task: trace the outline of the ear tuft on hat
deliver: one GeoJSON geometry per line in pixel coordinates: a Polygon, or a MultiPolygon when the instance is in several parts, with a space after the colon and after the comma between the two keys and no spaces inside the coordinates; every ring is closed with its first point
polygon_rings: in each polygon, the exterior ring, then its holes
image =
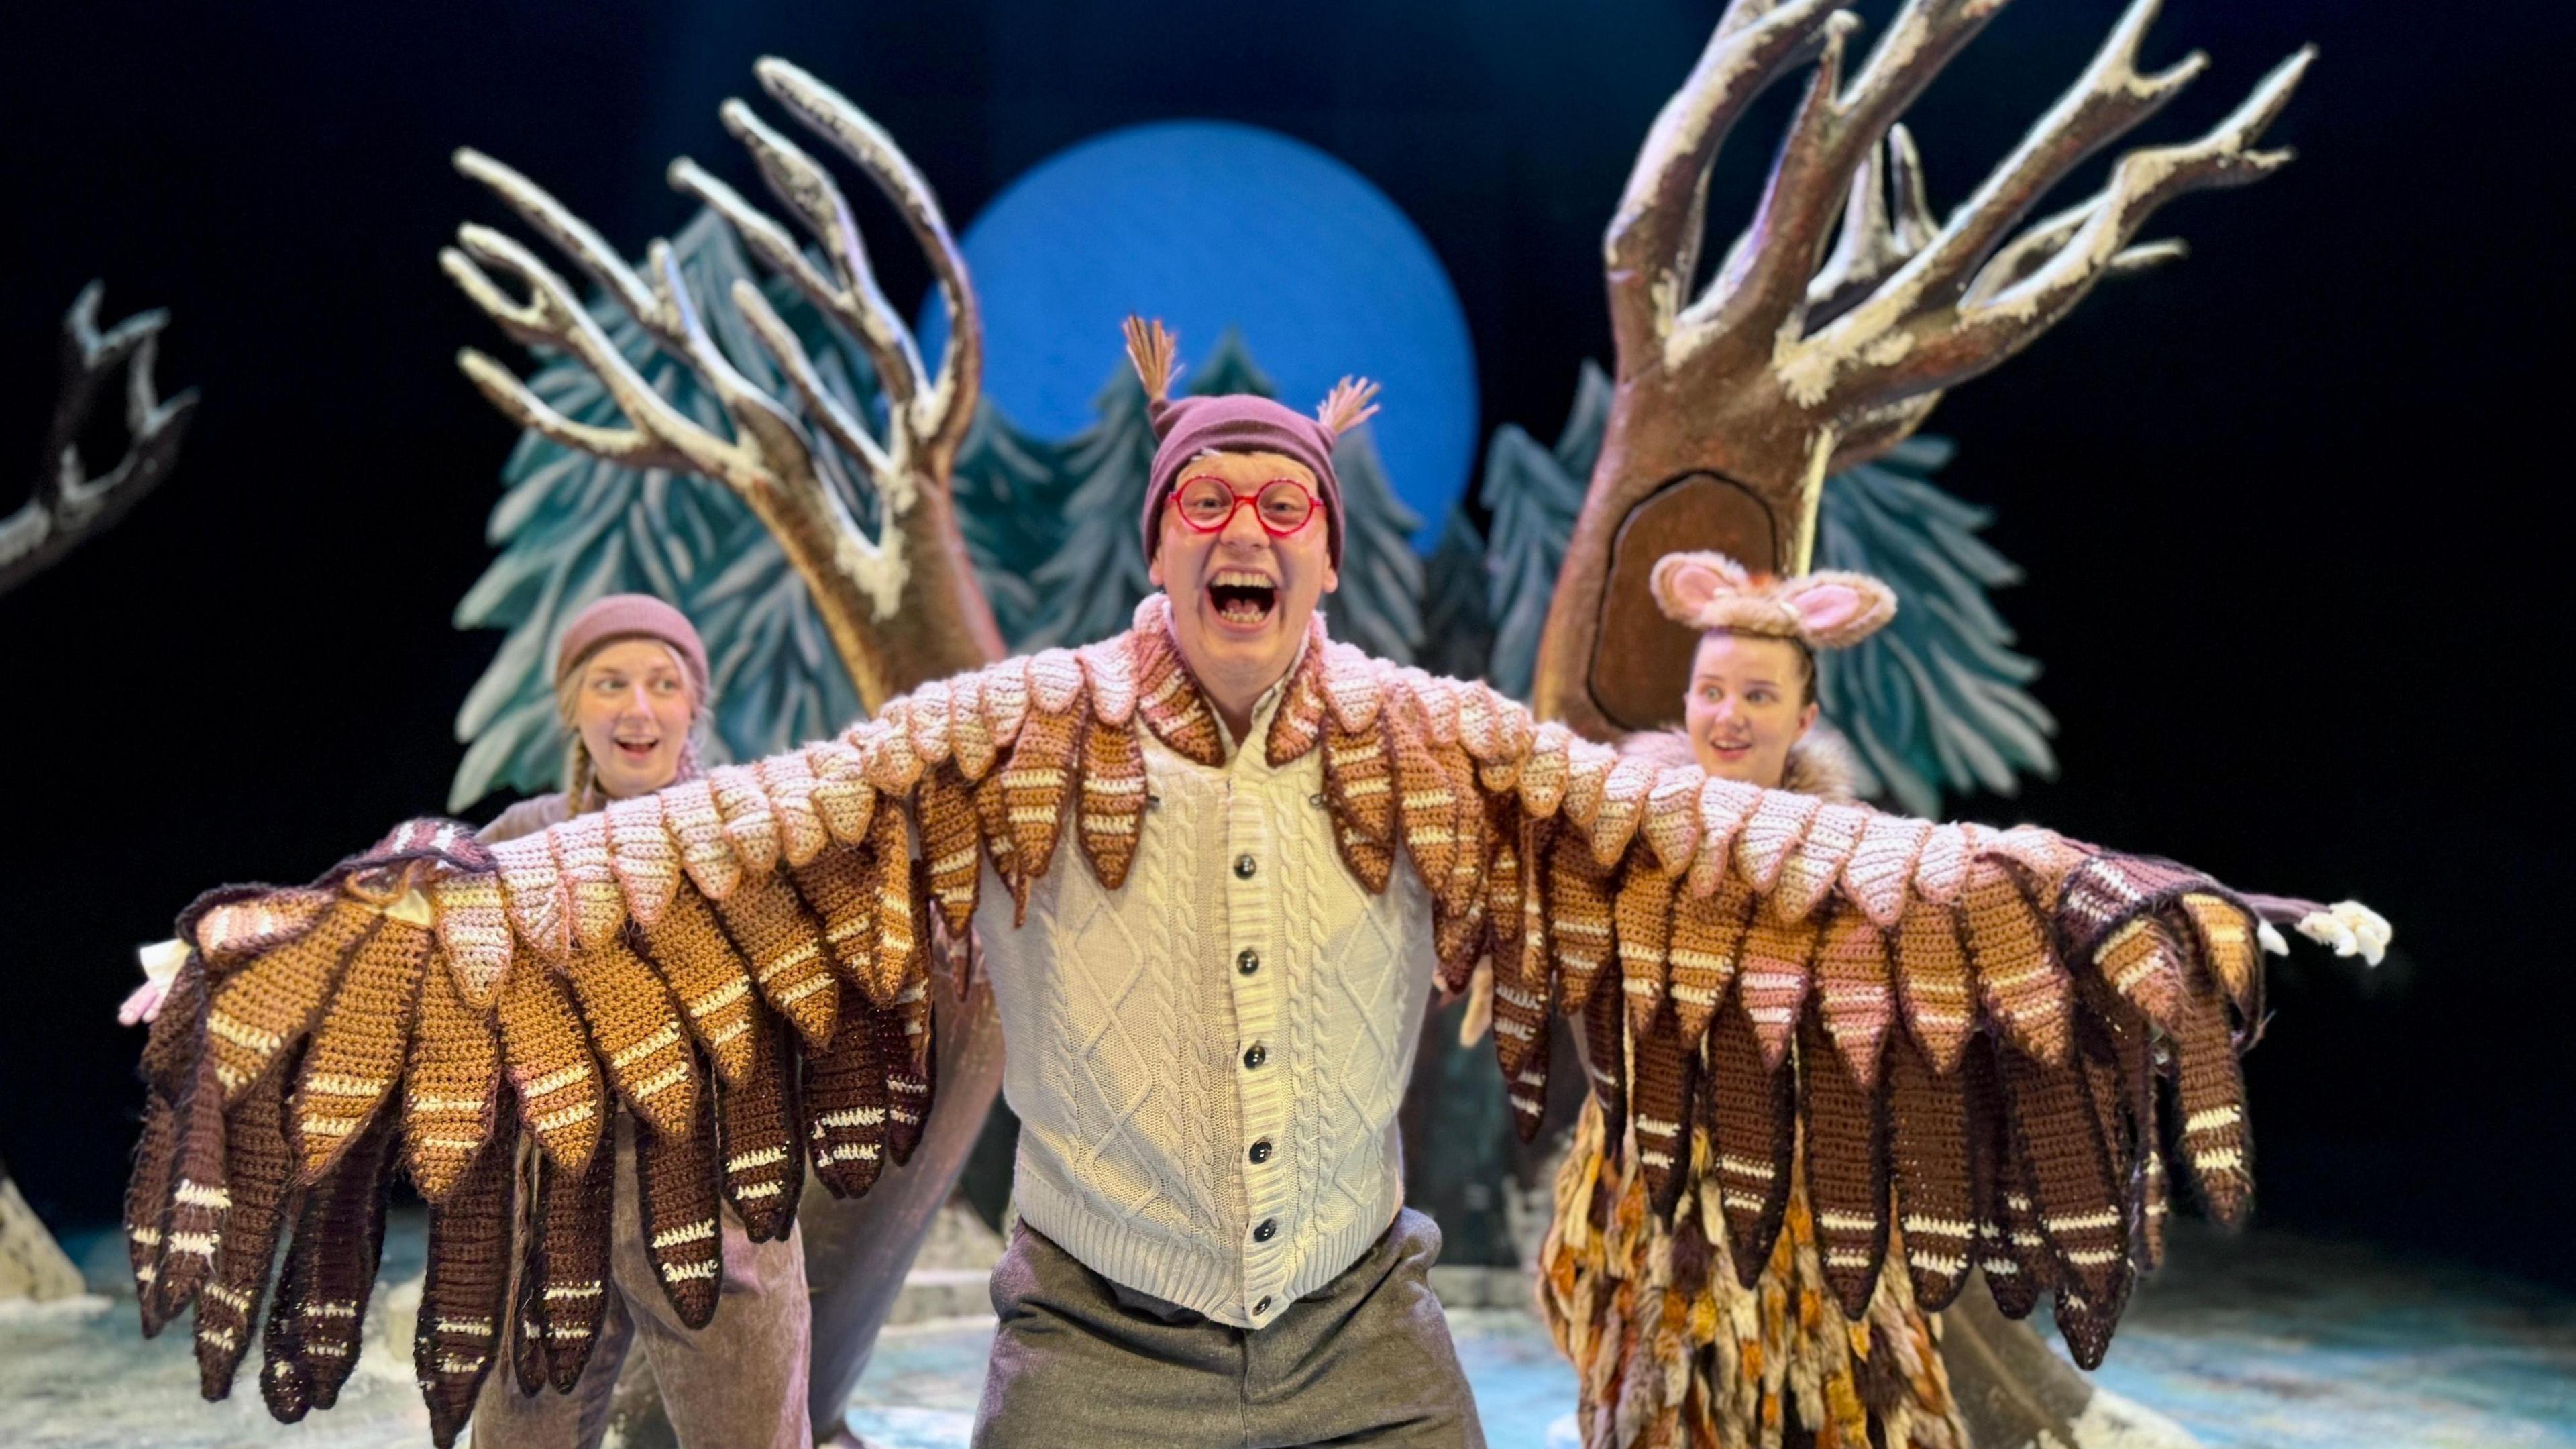
{"type": "Polygon", "coordinates": [[[1125,320],[1124,330],[1129,358],[1147,394],[1151,414],[1159,434],[1169,405],[1168,388],[1181,371],[1175,360],[1176,340],[1159,319],[1148,321],[1132,314],[1125,320]]]}
{"type": "Polygon", "coordinates": [[[1797,640],[1813,649],[1843,649],[1861,642],[1891,620],[1898,605],[1891,587],[1874,577],[1843,571],[1824,571],[1782,579],[1754,575],[1724,553],[1677,552],[1659,558],[1650,574],[1650,585],[1661,612],[1676,622],[1700,631],[1720,630],[1797,640]]]}
{"type": "Polygon", "coordinates": [[[1781,600],[1798,614],[1800,635],[1814,648],[1844,648],[1859,643],[1891,620],[1898,604],[1890,586],[1871,576],[1839,571],[1823,571],[1786,581],[1780,592],[1781,600]]]}
{"type": "Polygon", "coordinates": [[[1379,384],[1369,379],[1343,376],[1316,410],[1316,417],[1325,431],[1337,439],[1376,414],[1380,409],[1375,400],[1380,390],[1379,384]]]}

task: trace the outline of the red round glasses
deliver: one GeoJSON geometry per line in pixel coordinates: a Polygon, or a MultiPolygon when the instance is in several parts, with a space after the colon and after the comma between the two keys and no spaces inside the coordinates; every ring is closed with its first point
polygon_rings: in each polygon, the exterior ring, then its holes
{"type": "Polygon", "coordinates": [[[1198,475],[1183,481],[1173,494],[1171,504],[1181,521],[1196,532],[1213,533],[1228,527],[1238,510],[1250,505],[1260,526],[1272,537],[1285,537],[1303,528],[1322,505],[1313,491],[1296,479],[1275,477],[1250,496],[1237,493],[1229,482],[1213,475],[1198,475]]]}

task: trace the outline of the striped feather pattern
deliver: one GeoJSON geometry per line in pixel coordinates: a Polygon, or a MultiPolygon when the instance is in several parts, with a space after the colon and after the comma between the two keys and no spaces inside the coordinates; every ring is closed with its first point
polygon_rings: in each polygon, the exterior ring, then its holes
{"type": "Polygon", "coordinates": [[[815,782],[810,798],[816,813],[835,841],[852,845],[867,839],[874,817],[878,792],[867,782],[865,756],[844,740],[833,740],[808,746],[804,752],[807,768],[815,782]]]}
{"type": "Polygon", "coordinates": [[[1924,898],[1910,905],[1901,917],[1892,942],[1892,972],[1907,1025],[1937,1074],[1955,1072],[1976,1021],[1967,958],[1950,908],[1924,898]]]}
{"type": "Polygon", "coordinates": [[[2074,1063],[2047,1063],[2008,1045],[1998,1051],[2000,1074],[2021,1180],[2028,1185],[2033,1205],[2030,1215],[2047,1248],[2058,1293],[2060,1323],[2081,1366],[2098,1367],[2108,1341],[2107,1328],[2125,1304],[2131,1273],[2125,1181],[2107,1146],[2085,1073],[2074,1063]],[[2068,1305],[2081,1304],[2070,1322],[2068,1305]]]}
{"type": "Polygon", "coordinates": [[[507,1127],[496,1105],[502,1079],[501,1050],[494,1022],[466,1005],[452,974],[432,964],[425,969],[417,1000],[416,1026],[405,1076],[403,1106],[405,1165],[417,1189],[433,1207],[445,1200],[498,1126],[507,1127]]]}
{"type": "Polygon", "coordinates": [[[382,1108],[405,1067],[405,1047],[413,1034],[416,995],[435,940],[430,931],[387,917],[356,949],[299,1065],[290,1119],[300,1158],[299,1187],[319,1181],[382,1108]]]}
{"type": "Polygon", "coordinates": [[[697,1059],[678,1005],[660,976],[620,938],[576,958],[566,973],[593,1041],[621,1100],[658,1134],[685,1134],[692,1130],[699,1088],[697,1059]]]}
{"type": "Polygon", "coordinates": [[[870,1000],[882,1008],[890,1006],[927,976],[928,942],[925,917],[916,895],[927,871],[916,872],[905,825],[898,811],[882,812],[872,840],[870,870],[876,883],[877,919],[873,968],[862,983],[870,1000]]]}
{"type": "Polygon", "coordinates": [[[523,970],[510,973],[497,1002],[507,1071],[528,1130],[550,1160],[575,1173],[585,1168],[598,1147],[604,1119],[604,1087],[583,1022],[567,986],[548,970],[523,970]]]}
{"type": "Polygon", "coordinates": [[[620,885],[614,873],[607,822],[603,813],[591,813],[568,820],[559,827],[555,842],[568,904],[571,944],[582,949],[590,949],[618,932],[624,924],[626,908],[620,885]]]}
{"type": "Polygon", "coordinates": [[[738,1082],[749,1068],[752,1053],[748,1037],[758,1013],[749,964],[719,924],[713,907],[694,890],[676,895],[660,919],[629,940],[658,970],[680,1005],[693,1035],[714,1063],[717,1074],[727,1082],[738,1082]]]}
{"type": "Polygon", "coordinates": [[[227,1398],[259,1317],[261,1297],[267,1289],[295,1158],[286,1134],[285,1073],[268,1076],[229,1111],[226,1127],[229,1206],[211,1272],[196,1300],[193,1337],[202,1397],[211,1402],[227,1398]]]}
{"type": "Polygon", "coordinates": [[[963,937],[973,916],[982,872],[981,830],[966,780],[953,764],[944,762],[926,771],[919,784],[915,810],[936,907],[953,936],[963,937]]]}
{"type": "MultiPolygon", "coordinates": [[[[1149,790],[1140,737],[1132,723],[1095,720],[1086,730],[1081,748],[1082,776],[1078,806],[1077,839],[1092,871],[1103,887],[1112,891],[1122,887],[1141,838],[1149,790]]],[[[965,923],[952,915],[949,922],[952,936],[964,938],[965,923]]],[[[975,861],[972,837],[965,844],[970,863],[975,861]]],[[[934,886],[938,880],[937,865],[933,867],[934,886]]]]}
{"type": "Polygon", "coordinates": [[[1618,864],[1643,821],[1648,795],[1656,783],[1656,770],[1643,760],[1621,757],[1602,779],[1600,800],[1591,817],[1591,845],[1596,861],[1606,867],[1618,864]]]}
{"type": "Polygon", "coordinates": [[[1804,1007],[1820,933],[1819,922],[1805,919],[1786,925],[1769,911],[1755,911],[1743,937],[1736,989],[1739,1004],[1757,1038],[1767,1070],[1777,1071],[1786,1057],[1804,1007]]]}
{"type": "Polygon", "coordinates": [[[1861,910],[1838,910],[1827,924],[1816,954],[1815,989],[1823,1026],[1861,1091],[1874,1092],[1878,1086],[1881,1051],[1895,1013],[1894,994],[1890,980],[1886,938],[1880,926],[1861,910]]]}
{"type": "Polygon", "coordinates": [[[1051,866],[1072,779],[1082,720],[1069,710],[1032,712],[1021,730],[1008,762],[999,775],[1014,845],[1015,878],[1022,883],[1017,906],[1023,915],[1026,907],[1025,884],[1043,876],[1051,866]]]}
{"type": "Polygon", "coordinates": [[[1803,1111],[1805,1180],[1824,1277],[1847,1317],[1863,1319],[1883,1267],[1889,1237],[1888,1206],[1891,1199],[1883,1100],[1860,1085],[1854,1064],[1846,1060],[1826,1028],[1821,1008],[1804,1012],[1799,1029],[1798,1077],[1803,1111]]]}
{"type": "Polygon", "coordinates": [[[1550,968],[1548,926],[1543,893],[1533,863],[1546,855],[1556,826],[1549,821],[1527,821],[1521,826],[1511,853],[1514,867],[1507,872],[1498,867],[1489,894],[1498,931],[1506,918],[1519,921],[1511,940],[1498,943],[1495,958],[1494,1031],[1500,1067],[1516,1120],[1528,1139],[1544,1109],[1547,1053],[1556,976],[1550,968]]]}
{"type": "Polygon", "coordinates": [[[678,849],[664,822],[661,796],[654,794],[611,802],[602,813],[610,848],[610,866],[633,920],[648,927],[657,923],[678,888],[680,877],[678,849]]]}
{"type": "Polygon", "coordinates": [[[1795,1085],[1790,1072],[1773,1070],[1765,1060],[1754,1026],[1739,1001],[1731,1001],[1717,1013],[1709,1039],[1710,1083],[1706,1095],[1714,1101],[1715,1180],[1738,1283],[1749,1288],[1756,1282],[1779,1234],[1790,1195],[1797,1129],[1795,1085]]]}
{"type": "Polygon", "coordinates": [[[782,858],[790,867],[801,867],[813,862],[831,843],[832,838],[813,802],[814,780],[805,755],[792,752],[762,759],[754,767],[777,823],[782,858]]]}
{"type": "Polygon", "coordinates": [[[429,888],[442,951],[463,1001],[478,1012],[489,1012],[515,952],[498,879],[486,875],[441,878],[429,888]]]}
{"type": "Polygon", "coordinates": [[[1324,768],[1327,801],[1334,817],[1336,843],[1343,862],[1372,894],[1383,893],[1391,874],[1394,854],[1397,778],[1384,736],[1378,729],[1350,730],[1336,720],[1326,728],[1324,768]]]}
{"type": "Polygon", "coordinates": [[[1571,1016],[1587,1009],[1610,961],[1614,944],[1610,882],[1591,854],[1585,834],[1569,822],[1558,829],[1550,843],[1544,902],[1559,980],[1558,1009],[1571,1016]]]}
{"type": "Polygon", "coordinates": [[[802,1102],[805,1148],[819,1179],[836,1199],[864,1194],[882,1172],[887,1123],[887,1075],[881,1053],[882,1033],[875,1011],[855,989],[843,988],[842,1026],[827,1052],[805,1057],[802,1102]]]}
{"type": "MultiPolygon", "coordinates": [[[[683,781],[660,791],[665,825],[676,846],[679,866],[696,889],[713,901],[729,896],[742,879],[742,868],[725,833],[722,818],[715,805],[710,784],[704,778],[683,781]]],[[[890,736],[900,741],[900,733],[890,736]]]]}
{"type": "Polygon", "coordinates": [[[503,842],[492,852],[513,931],[520,942],[546,960],[558,963],[570,953],[572,903],[568,885],[554,851],[554,831],[548,830],[503,842]]]}
{"type": "Polygon", "coordinates": [[[1901,1232],[1915,1300],[1928,1313],[1948,1307],[1971,1274],[1977,1242],[1981,1193],[1972,1179],[1964,1075],[1936,1073],[1922,1047],[1900,1033],[1887,1044],[1886,1066],[1892,1174],[1896,1186],[1901,1232]]]}
{"type": "Polygon", "coordinates": [[[2230,1226],[2241,1223],[2251,1206],[2250,1140],[2245,1117],[2241,1070],[2226,1019],[2226,1006],[2215,991],[2197,981],[2185,997],[2180,1030],[2174,1036],[2180,1151],[2202,1201],[2213,1217],[2230,1226]]]}
{"type": "Polygon", "coordinates": [[[538,1164],[535,1222],[534,1287],[539,1309],[546,1380],[559,1393],[571,1393],[589,1359],[605,1317],[617,1152],[608,1144],[576,1172],[548,1159],[538,1164]]]}
{"type": "Polygon", "coordinates": [[[1758,891],[1768,894],[1776,888],[1793,852],[1797,849],[1823,805],[1817,798],[1780,791],[1765,791],[1745,820],[1736,847],[1736,867],[1758,891]]]}
{"type": "MultiPolygon", "coordinates": [[[[1625,871],[1614,901],[1615,946],[1628,1029],[1632,1037],[1642,1041],[1659,1018],[1670,1017],[1670,951],[1674,931],[1677,878],[1650,869],[1636,868],[1625,871]]],[[[1683,1036],[1677,1023],[1672,1034],[1673,1050],[1680,1052],[1683,1036]]],[[[1690,1036],[1690,1048],[1695,1052],[1698,1037],[1690,1036]]]]}
{"type": "Polygon", "coordinates": [[[1980,999],[2005,1040],[2027,1053],[2053,1065],[2064,1065],[2069,1049],[2069,978],[2057,959],[2048,925],[2025,894],[2018,873],[1998,860],[1984,856],[1972,862],[1956,908],[1962,936],[1972,961],[1980,999]]]}
{"type": "Polygon", "coordinates": [[[1843,889],[1880,930],[1893,929],[1902,914],[1919,857],[1934,828],[1927,822],[1879,813],[1869,813],[1842,876],[1843,889]]]}
{"type": "Polygon", "coordinates": [[[779,1240],[791,1229],[804,1177],[803,1148],[798,1140],[799,1116],[795,1107],[795,1064],[782,1022],[758,1017],[751,1033],[752,1063],[740,1082],[717,1084],[718,1153],[724,1194],[754,1242],[779,1240]]]}
{"type": "Polygon", "coordinates": [[[1690,1129],[1698,1054],[1696,1041],[1685,1042],[1673,1017],[1665,1012],[1635,1038],[1635,1074],[1632,1086],[1635,1140],[1650,1207],[1659,1215],[1669,1216],[1690,1176],[1690,1129]]]}
{"type": "Polygon", "coordinates": [[[1704,1040],[1709,1023],[1735,980],[1744,934],[1758,902],[1747,885],[1731,875],[1715,894],[1707,896],[1684,894],[1676,901],[1669,952],[1671,963],[1670,990],[1682,1038],[1694,1044],[1704,1040]]]}
{"type": "Polygon", "coordinates": [[[451,1189],[433,1202],[429,1213],[427,1261],[414,1339],[414,1368],[429,1410],[433,1439],[440,1449],[452,1449],[496,1358],[503,1319],[509,1262],[511,1165],[515,1156],[514,1114],[505,1112],[493,1137],[453,1179],[451,1189]]]}
{"type": "Polygon", "coordinates": [[[1321,742],[1328,705],[1325,695],[1325,644],[1318,619],[1272,720],[1264,742],[1264,759],[1273,768],[1281,768],[1303,757],[1321,742]]]}
{"type": "Polygon", "coordinates": [[[300,1331],[294,1336],[301,1367],[299,1375],[314,1408],[333,1408],[357,1362],[364,1335],[366,1312],[381,1261],[395,1134],[391,1117],[381,1117],[362,1134],[333,1172],[306,1191],[289,1255],[297,1261],[292,1273],[303,1292],[294,1299],[281,1290],[272,1314],[294,1313],[300,1320],[300,1331]]]}
{"type": "Polygon", "coordinates": [[[635,1135],[635,1187],[641,1239],[656,1278],[679,1320],[691,1329],[706,1326],[717,1309],[722,1283],[721,1211],[717,1192],[712,1097],[700,1096],[681,1131],[666,1133],[640,1123],[635,1135]]]}
{"type": "Polygon", "coordinates": [[[785,879],[774,875],[747,880],[742,887],[716,905],[723,926],[750,964],[753,983],[764,1001],[795,1027],[803,1040],[816,1050],[831,1041],[838,1001],[830,965],[823,955],[823,929],[785,879]]]}
{"type": "MultiPolygon", "coordinates": [[[[873,873],[873,852],[862,848],[835,846],[790,871],[797,891],[823,927],[823,951],[844,984],[864,990],[875,968],[879,885],[873,873]]],[[[842,1010],[849,1010],[846,996],[842,1010]]]]}
{"type": "Polygon", "coordinates": [[[723,832],[744,872],[755,877],[768,875],[776,869],[781,851],[780,823],[755,767],[728,764],[707,772],[709,789],[722,823],[723,832]]]}
{"type": "Polygon", "coordinates": [[[207,1024],[215,1075],[225,1102],[235,1101],[277,1063],[285,1049],[305,1038],[322,1007],[335,990],[349,957],[383,917],[380,909],[358,900],[344,898],[325,911],[307,932],[265,952],[213,984],[207,1024]]]}

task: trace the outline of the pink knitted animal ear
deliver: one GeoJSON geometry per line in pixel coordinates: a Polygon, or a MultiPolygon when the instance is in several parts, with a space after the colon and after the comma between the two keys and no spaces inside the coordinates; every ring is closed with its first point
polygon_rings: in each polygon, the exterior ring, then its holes
{"type": "Polygon", "coordinates": [[[1702,551],[1669,553],[1658,560],[1650,574],[1650,586],[1662,612],[1673,621],[1693,627],[1706,627],[1703,617],[1713,600],[1721,594],[1741,592],[1749,581],[1742,566],[1722,553],[1702,551]]]}
{"type": "Polygon", "coordinates": [[[1798,616],[1800,634],[1812,647],[1843,648],[1856,644],[1887,624],[1897,610],[1894,592],[1880,580],[1855,573],[1828,570],[1788,581],[1781,598],[1798,616]]]}

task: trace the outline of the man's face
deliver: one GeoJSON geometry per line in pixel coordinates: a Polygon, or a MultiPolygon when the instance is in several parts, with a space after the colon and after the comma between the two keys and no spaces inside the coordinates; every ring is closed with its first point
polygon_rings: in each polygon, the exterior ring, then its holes
{"type": "Polygon", "coordinates": [[[1222,706],[1243,707],[1287,673],[1321,596],[1337,588],[1338,576],[1329,559],[1329,526],[1315,477],[1307,467],[1281,454],[1215,453],[1187,462],[1157,524],[1159,545],[1149,575],[1169,596],[1174,631],[1184,662],[1222,706]],[[1265,487],[1283,479],[1297,484],[1318,499],[1318,506],[1290,532],[1274,537],[1263,524],[1259,499],[1265,487]],[[1211,533],[1194,528],[1181,512],[1185,497],[1210,495],[1204,479],[1214,479],[1245,502],[1211,533]]]}
{"type": "Polygon", "coordinates": [[[582,664],[575,720],[601,790],[620,800],[648,793],[674,782],[696,707],[689,680],[671,649],[655,639],[631,638],[613,641],[595,652],[582,664]]]}
{"type": "Polygon", "coordinates": [[[1713,631],[1704,635],[1695,653],[1684,724],[1698,763],[1709,774],[1766,788],[1778,788],[1785,777],[1789,749],[1817,718],[1817,705],[1802,701],[1806,687],[1806,666],[1793,643],[1780,639],[1713,631]]]}

